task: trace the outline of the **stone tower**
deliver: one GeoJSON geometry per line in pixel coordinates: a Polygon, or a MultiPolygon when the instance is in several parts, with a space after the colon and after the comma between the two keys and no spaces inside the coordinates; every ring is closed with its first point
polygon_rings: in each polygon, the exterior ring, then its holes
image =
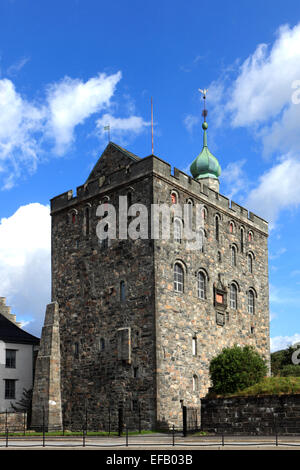
{"type": "MultiPolygon", "coordinates": [[[[197,407],[210,386],[208,371],[210,360],[226,346],[251,344],[269,362],[268,250],[268,224],[262,219],[223,196],[219,192],[220,165],[207,148],[205,125],[203,151],[191,166],[192,177],[175,168],[173,173],[169,164],[153,155],[141,159],[110,141],[85,183],[77,189],[76,195],[69,191],[51,200],[52,230],[52,302],[57,302],[59,313],[60,367],[60,387],[64,425],[76,429],[87,408],[90,426],[98,429],[106,425],[109,412],[112,423],[117,423],[117,410],[122,406],[128,426],[137,426],[137,409],[142,428],[156,428],[158,424],[181,425],[181,406],[197,407]],[[181,231],[185,223],[172,213],[173,204],[188,204],[192,214],[201,204],[203,217],[202,237],[204,242],[200,250],[189,250],[181,231]],[[120,210],[120,197],[130,206],[138,203],[148,210],[147,236],[141,231],[139,239],[125,238],[119,223],[124,211],[124,205],[120,210]],[[151,237],[151,208],[153,204],[170,206],[171,238],[165,239],[151,237]],[[108,241],[99,240],[97,234],[98,214],[106,215],[109,204],[116,208],[117,237],[108,241]]],[[[135,218],[133,210],[126,221],[134,223],[135,218]]],[[[193,218],[192,227],[197,229],[193,218]]]]}

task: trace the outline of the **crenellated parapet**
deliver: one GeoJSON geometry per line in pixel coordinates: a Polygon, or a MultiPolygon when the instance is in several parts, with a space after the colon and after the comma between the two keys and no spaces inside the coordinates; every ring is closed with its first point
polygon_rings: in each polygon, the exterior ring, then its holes
{"type": "Polygon", "coordinates": [[[66,192],[51,199],[51,213],[53,214],[60,211],[74,208],[81,203],[87,202],[96,196],[100,196],[114,192],[117,188],[126,187],[132,183],[148,176],[153,175],[164,179],[174,187],[186,191],[187,196],[197,198],[199,203],[206,203],[213,206],[217,210],[225,212],[233,217],[243,220],[245,224],[268,235],[268,224],[264,219],[253,213],[209,187],[201,180],[197,180],[177,168],[172,169],[171,165],[157,156],[151,155],[139,160],[133,161],[119,169],[115,170],[111,173],[103,174],[94,179],[89,179],[82,185],[78,186],[74,196],[72,190],[66,192]]]}

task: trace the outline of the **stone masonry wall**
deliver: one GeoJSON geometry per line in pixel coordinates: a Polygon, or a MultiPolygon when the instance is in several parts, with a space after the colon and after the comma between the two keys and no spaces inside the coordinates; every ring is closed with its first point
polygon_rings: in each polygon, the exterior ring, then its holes
{"type": "Polygon", "coordinates": [[[254,346],[269,365],[269,347],[268,258],[267,233],[250,224],[248,219],[232,211],[211,203],[203,194],[199,195],[187,190],[176,179],[157,174],[154,183],[154,201],[161,204],[165,203],[170,205],[172,191],[176,190],[179,204],[187,204],[189,199],[195,204],[204,204],[207,214],[204,226],[206,236],[203,252],[196,250],[187,250],[184,239],[180,244],[173,240],[155,241],[155,264],[156,308],[157,314],[156,329],[157,377],[157,407],[158,421],[181,426],[181,404],[191,407],[199,406],[199,399],[206,395],[210,385],[209,374],[209,365],[211,360],[226,347],[230,347],[235,344],[254,346]],[[184,293],[174,292],[174,265],[178,261],[184,270],[184,293]],[[214,288],[221,279],[227,298],[222,308],[215,307],[214,288]],[[206,294],[204,299],[198,298],[197,285],[197,274],[201,270],[206,275],[206,294]],[[255,314],[249,314],[247,308],[247,290],[252,287],[257,295],[255,299],[255,314]],[[230,308],[230,285],[233,281],[238,289],[236,309],[230,308]],[[237,247],[237,266],[232,266],[230,249],[233,244],[237,247]],[[247,255],[250,251],[254,255],[253,272],[248,272],[247,255]],[[219,241],[215,237],[215,214],[220,216],[219,241]],[[244,245],[241,251],[240,230],[244,227],[244,245]],[[193,337],[196,337],[197,351],[193,356],[192,345],[193,337]],[[193,391],[193,376],[197,377],[198,387],[193,391]],[[234,231],[230,234],[229,225],[230,221],[234,221],[234,231]],[[250,229],[253,234],[253,240],[249,242],[247,236],[250,229]],[[217,315],[225,321],[222,326],[217,319],[217,315]]]}
{"type": "Polygon", "coordinates": [[[3,412],[5,413],[0,413],[0,432],[5,432],[6,428],[7,428],[9,432],[22,431],[26,430],[27,428],[27,417],[26,412],[3,412]]]}
{"type": "Polygon", "coordinates": [[[300,434],[300,395],[283,395],[277,396],[273,395],[271,396],[249,397],[241,397],[210,399],[203,399],[201,402],[201,430],[208,432],[214,432],[228,434],[261,435],[271,435],[277,433],[283,435],[300,434]]]}
{"type": "Polygon", "coordinates": [[[53,298],[59,303],[60,317],[62,395],[64,427],[73,429],[81,426],[87,410],[90,429],[100,429],[106,427],[109,419],[109,407],[111,411],[111,424],[116,430],[117,422],[117,409],[122,406],[128,426],[137,427],[138,414],[136,410],[139,405],[141,415],[140,419],[142,428],[154,427],[156,415],[155,384],[154,304],[153,245],[151,240],[112,240],[108,246],[99,243],[96,233],[96,226],[99,220],[96,216],[98,204],[108,202],[118,209],[119,196],[126,196],[130,191],[132,204],[142,203],[149,207],[152,195],[152,180],[148,177],[142,177],[137,181],[123,185],[117,190],[109,191],[93,196],[87,201],[80,201],[75,205],[76,217],[74,223],[67,210],[52,213],[52,262],[53,298]],[[122,329],[126,329],[129,357],[120,356],[119,342],[122,329]],[[86,206],[90,212],[90,225],[87,235],[84,217],[86,206]],[[125,299],[121,300],[121,282],[124,283],[125,299]]]}
{"type": "Polygon", "coordinates": [[[90,425],[99,429],[107,423],[109,405],[114,411],[114,422],[117,408],[121,405],[130,417],[139,403],[141,411],[141,424],[143,428],[154,427],[158,424],[181,425],[182,405],[198,408],[209,386],[208,368],[211,359],[227,346],[252,344],[269,362],[268,256],[267,237],[267,223],[235,203],[176,169],[172,175],[170,165],[157,157],[152,156],[139,160],[128,155],[110,143],[85,184],[77,188],[77,196],[70,191],[51,199],[52,219],[52,300],[59,303],[61,354],[61,383],[64,421],[65,427],[81,426],[87,408],[90,425]],[[145,204],[150,212],[150,203],[171,203],[172,190],[177,190],[180,205],[186,203],[189,198],[194,203],[204,203],[207,211],[205,226],[206,241],[203,252],[186,250],[184,241],[180,244],[172,240],[114,240],[107,246],[99,243],[96,233],[98,203],[111,203],[118,208],[118,197],[130,193],[132,201],[145,204]],[[180,262],[184,269],[184,293],[178,293],[173,289],[174,263],[180,262]],[[207,278],[205,299],[199,299],[197,293],[197,274],[201,269],[207,278]],[[230,309],[229,286],[234,281],[238,289],[237,309],[230,309]],[[249,287],[255,291],[255,312],[252,316],[247,310],[247,294],[249,287]],[[225,295],[225,303],[216,309],[214,289],[221,285],[225,295]],[[220,218],[220,241],[215,240],[214,222],[216,213],[220,218]],[[230,248],[234,244],[237,250],[237,266],[231,266],[230,248]],[[248,252],[254,253],[253,273],[248,272],[247,257],[248,252]],[[121,301],[121,281],[125,284],[126,299],[121,301]],[[192,338],[197,338],[197,354],[192,353],[192,338]],[[240,231],[244,227],[244,246],[241,250],[240,231]],[[193,376],[198,378],[198,389],[193,391],[193,376]],[[250,229],[253,234],[253,241],[246,240],[250,229]],[[229,221],[234,222],[233,234],[229,230],[229,221]],[[89,214],[88,233],[86,214],[87,210],[89,214]],[[120,342],[125,341],[120,351],[120,342]]]}

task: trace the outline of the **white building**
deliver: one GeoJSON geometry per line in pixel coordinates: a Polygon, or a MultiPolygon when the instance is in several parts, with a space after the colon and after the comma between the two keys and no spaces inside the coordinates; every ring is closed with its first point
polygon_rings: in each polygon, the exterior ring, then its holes
{"type": "Polygon", "coordinates": [[[33,387],[34,359],[37,353],[39,343],[39,339],[23,330],[16,321],[15,315],[10,314],[10,307],[6,306],[6,299],[0,296],[0,412],[8,411],[12,411],[11,404],[14,404],[22,398],[24,388],[28,390],[33,387]]]}

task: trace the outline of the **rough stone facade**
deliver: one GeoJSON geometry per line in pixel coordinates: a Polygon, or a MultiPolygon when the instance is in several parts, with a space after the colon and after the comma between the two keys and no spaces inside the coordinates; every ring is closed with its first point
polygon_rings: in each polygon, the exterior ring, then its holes
{"type": "Polygon", "coordinates": [[[12,432],[23,431],[27,429],[27,416],[26,412],[0,412],[0,432],[2,433],[6,432],[7,429],[9,431],[7,432],[12,432]]]}
{"type": "Polygon", "coordinates": [[[220,398],[216,399],[203,399],[201,406],[201,430],[208,432],[214,432],[227,434],[262,435],[273,435],[277,433],[283,435],[299,435],[300,427],[300,394],[293,395],[273,395],[267,396],[245,397],[220,398]]]}
{"type": "Polygon", "coordinates": [[[61,364],[61,393],[65,427],[76,427],[88,408],[90,426],[100,428],[106,422],[109,405],[114,414],[110,419],[115,420],[118,407],[123,406],[129,426],[136,426],[134,410],[139,407],[142,428],[155,428],[158,424],[181,425],[181,405],[197,407],[210,386],[208,374],[209,361],[226,346],[252,344],[269,362],[269,335],[267,223],[202,183],[195,180],[176,168],[172,174],[170,165],[154,155],[141,159],[110,142],[84,185],[78,187],[76,196],[70,191],[51,199],[52,229],[52,301],[58,302],[61,364]],[[178,204],[205,204],[205,242],[203,250],[193,251],[187,250],[185,240],[152,240],[150,233],[150,213],[151,203],[172,205],[172,193],[176,194],[178,204]],[[116,207],[118,220],[119,196],[127,196],[128,204],[143,203],[149,210],[149,237],[144,239],[111,240],[108,244],[100,243],[95,230],[100,218],[95,215],[99,204],[112,204],[116,207]],[[184,274],[184,292],[174,292],[174,269],[176,262],[182,267],[184,274]],[[205,275],[205,294],[203,299],[198,297],[197,277],[200,270],[205,275]],[[230,284],[235,283],[237,291],[237,308],[230,308],[230,284]],[[248,289],[252,289],[254,300],[254,313],[248,313],[248,289]],[[232,266],[232,245],[236,249],[236,266],[232,266]],[[249,271],[248,258],[250,252],[252,257],[252,272],[249,271]],[[216,215],[219,222],[218,233],[216,237],[216,215]]]}
{"type": "Polygon", "coordinates": [[[50,430],[60,430],[62,426],[61,386],[60,361],[60,354],[59,313],[58,304],[54,302],[47,306],[44,324],[42,331],[41,344],[36,363],[36,369],[32,400],[32,409],[31,428],[38,430],[44,428],[50,430]]]}

